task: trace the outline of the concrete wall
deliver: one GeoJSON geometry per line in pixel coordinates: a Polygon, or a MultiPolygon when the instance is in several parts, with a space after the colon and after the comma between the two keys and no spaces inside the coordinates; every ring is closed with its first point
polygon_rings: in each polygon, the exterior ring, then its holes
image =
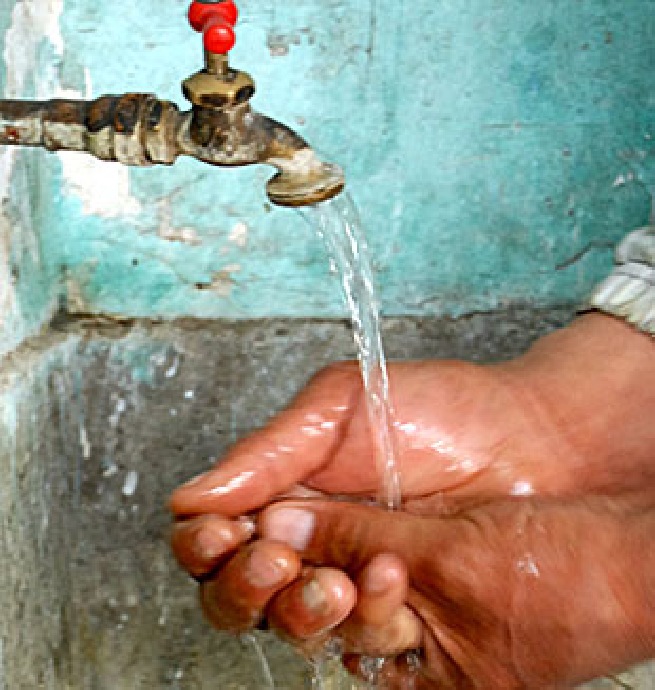
{"type": "MultiPolygon", "coordinates": [[[[205,690],[260,690],[266,684],[256,652],[228,637],[210,633],[195,603],[193,587],[175,567],[168,552],[165,498],[173,486],[209,465],[231,443],[279,409],[319,366],[354,353],[338,291],[320,244],[295,213],[270,208],[263,193],[268,170],[221,171],[185,161],[170,169],[130,170],[79,156],[7,149],[0,153],[0,597],[0,690],[205,690]],[[192,316],[211,320],[154,325],[148,319],[192,316]],[[143,319],[121,326],[106,316],[143,319]]],[[[387,315],[386,338],[391,357],[447,356],[483,360],[505,358],[523,350],[533,338],[571,318],[571,306],[610,265],[612,244],[627,230],[648,220],[653,169],[655,0],[494,0],[397,2],[244,0],[235,63],[254,73],[260,87],[254,105],[293,126],[346,169],[352,193],[361,207],[387,315]]],[[[107,3],[85,0],[7,0],[0,4],[0,89],[6,97],[88,96],[127,90],[154,91],[181,104],[178,81],[199,67],[199,40],[185,24],[186,0],[107,3]]],[[[308,682],[306,669],[284,646],[263,639],[278,689],[295,690],[308,682]]],[[[643,669],[625,679],[640,690],[655,688],[651,670],[643,669]]]]}
{"type": "MultiPolygon", "coordinates": [[[[52,213],[52,164],[48,165],[39,152],[0,148],[0,356],[11,350],[25,338],[38,332],[44,323],[48,321],[57,307],[59,291],[58,260],[43,247],[42,238],[45,218],[52,213]]],[[[56,26],[51,20],[50,2],[36,1],[0,3],[0,92],[7,98],[43,97],[55,91],[58,80],[56,63],[44,60],[43,52],[51,54],[51,46],[58,41],[56,26]]]]}
{"type": "MultiPolygon", "coordinates": [[[[0,375],[0,550],[3,575],[0,590],[0,689],[14,690],[270,690],[266,675],[270,671],[278,690],[302,690],[309,687],[310,669],[285,646],[266,635],[258,638],[269,664],[266,672],[253,645],[210,630],[196,604],[196,586],[175,566],[167,545],[169,518],[164,508],[167,495],[179,482],[207,468],[233,441],[281,407],[317,367],[352,353],[351,335],[345,323],[326,322],[268,321],[235,324],[187,322],[174,325],[102,326],[82,322],[43,337],[12,357],[11,373],[0,375]]],[[[569,317],[565,312],[524,311],[435,323],[405,319],[388,321],[385,336],[393,357],[456,356],[487,359],[510,356],[522,350],[531,339],[569,317]]],[[[622,677],[637,690],[655,689],[651,670],[644,668],[622,677]]],[[[332,674],[321,690],[357,690],[351,682],[332,674]]],[[[606,681],[592,687],[614,690],[627,686],[606,681]]]]}
{"type": "MultiPolygon", "coordinates": [[[[384,6],[376,0],[301,1],[245,0],[233,62],[254,74],[260,87],[254,106],[290,124],[345,169],[369,236],[386,314],[458,314],[521,303],[547,305],[578,300],[609,266],[612,244],[629,229],[649,219],[650,203],[645,184],[655,184],[652,168],[655,91],[652,84],[655,0],[550,0],[546,2],[475,0],[466,3],[426,0],[384,6]]],[[[249,318],[266,316],[329,317],[344,313],[320,245],[293,211],[271,210],[263,193],[268,170],[223,171],[185,160],[169,170],[128,170],[69,154],[56,157],[30,157],[38,201],[15,188],[10,198],[37,215],[46,269],[66,282],[69,311],[170,318],[182,316],[249,318]]],[[[148,90],[181,103],[179,81],[200,66],[200,42],[185,23],[185,1],[129,3],[126,7],[86,0],[25,0],[2,11],[9,75],[25,60],[32,69],[29,86],[7,85],[5,92],[87,96],[129,90],[148,90]]],[[[35,286],[34,271],[23,283],[35,286]]]]}

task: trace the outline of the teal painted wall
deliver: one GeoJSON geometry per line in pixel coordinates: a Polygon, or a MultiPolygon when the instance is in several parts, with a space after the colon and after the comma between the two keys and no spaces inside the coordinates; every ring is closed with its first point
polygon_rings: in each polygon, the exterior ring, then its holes
{"type": "MultiPolygon", "coordinates": [[[[232,63],[254,74],[259,87],[253,106],[295,127],[327,157],[342,164],[365,223],[386,314],[458,314],[520,303],[547,305],[580,299],[611,264],[611,246],[628,230],[648,220],[655,153],[655,0],[470,0],[466,2],[423,0],[385,4],[375,0],[240,1],[242,16],[232,63]]],[[[183,160],[171,169],[123,170],[72,154],[45,158],[38,167],[49,199],[40,202],[40,229],[49,272],[59,274],[67,289],[69,310],[152,317],[199,317],[334,316],[344,313],[320,243],[294,212],[269,207],[263,190],[269,169],[222,170],[183,160]]],[[[199,67],[201,44],[185,23],[186,0],[146,0],[121,6],[89,0],[50,0],[51,21],[36,71],[55,65],[60,93],[93,93],[150,90],[183,105],[178,82],[199,67]]]]}
{"type": "MultiPolygon", "coordinates": [[[[58,306],[60,294],[58,257],[46,255],[41,241],[44,219],[52,214],[51,190],[54,184],[52,174],[57,174],[57,167],[46,161],[40,152],[5,148],[0,148],[0,357],[12,350],[26,338],[36,334],[48,322],[58,306]]],[[[0,34],[5,40],[1,46],[0,75],[0,93],[13,98],[41,96],[56,87],[57,71],[51,61],[38,70],[37,65],[44,60],[44,52],[50,54],[49,43],[39,19],[39,10],[43,10],[44,3],[37,0],[17,3],[9,2],[0,3],[0,34]]]]}

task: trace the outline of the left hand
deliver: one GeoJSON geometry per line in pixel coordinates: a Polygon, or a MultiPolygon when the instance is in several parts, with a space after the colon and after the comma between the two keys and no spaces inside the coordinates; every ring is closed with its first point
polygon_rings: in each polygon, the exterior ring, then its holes
{"type": "Polygon", "coordinates": [[[283,501],[266,508],[258,518],[258,540],[238,550],[228,563],[201,586],[201,599],[206,614],[217,627],[235,632],[247,630],[266,617],[271,626],[309,653],[334,635],[343,640],[347,665],[356,672],[359,655],[390,657],[385,672],[389,688],[405,688],[411,673],[396,656],[420,648],[424,662],[415,683],[416,690],[496,688],[505,690],[563,688],[621,669],[655,653],[655,640],[648,592],[654,580],[653,558],[646,556],[655,524],[655,513],[644,509],[644,500],[633,498],[569,502],[497,501],[448,518],[387,511],[375,507],[332,501],[283,501]]]}

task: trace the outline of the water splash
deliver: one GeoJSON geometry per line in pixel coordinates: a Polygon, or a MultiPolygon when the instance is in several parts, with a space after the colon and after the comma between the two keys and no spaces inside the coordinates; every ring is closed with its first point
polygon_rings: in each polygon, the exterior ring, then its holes
{"type": "Polygon", "coordinates": [[[255,635],[250,633],[245,633],[240,636],[242,644],[252,649],[259,664],[263,682],[263,690],[276,690],[275,682],[271,670],[270,665],[263,649],[259,641],[255,635]]]}
{"type": "Polygon", "coordinates": [[[312,673],[311,682],[311,690],[355,690],[351,680],[346,674],[341,663],[344,652],[344,646],[341,638],[335,637],[327,641],[321,650],[315,651],[309,661],[310,668],[312,673]]]}
{"type": "Polygon", "coordinates": [[[359,672],[361,676],[365,681],[367,690],[376,690],[380,687],[383,668],[386,660],[382,657],[377,657],[362,656],[359,665],[359,672]]]}

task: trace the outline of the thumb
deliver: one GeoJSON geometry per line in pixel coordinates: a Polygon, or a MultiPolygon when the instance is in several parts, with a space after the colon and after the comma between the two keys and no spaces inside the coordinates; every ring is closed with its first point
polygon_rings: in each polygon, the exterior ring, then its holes
{"type": "Polygon", "coordinates": [[[259,532],[263,538],[286,543],[298,552],[305,560],[314,564],[331,566],[350,572],[358,572],[375,556],[382,553],[392,553],[401,558],[409,569],[438,548],[434,540],[439,540],[438,529],[434,519],[411,515],[401,512],[392,512],[373,506],[335,501],[283,501],[270,506],[259,517],[259,532]]]}
{"type": "Polygon", "coordinates": [[[288,491],[297,483],[301,483],[328,463],[342,440],[354,413],[361,389],[361,380],[356,363],[339,363],[321,371],[296,398],[287,409],[273,418],[268,425],[238,442],[214,469],[184,485],[175,491],[170,500],[170,509],[178,518],[211,513],[234,517],[248,513],[267,504],[276,496],[288,491]]]}

